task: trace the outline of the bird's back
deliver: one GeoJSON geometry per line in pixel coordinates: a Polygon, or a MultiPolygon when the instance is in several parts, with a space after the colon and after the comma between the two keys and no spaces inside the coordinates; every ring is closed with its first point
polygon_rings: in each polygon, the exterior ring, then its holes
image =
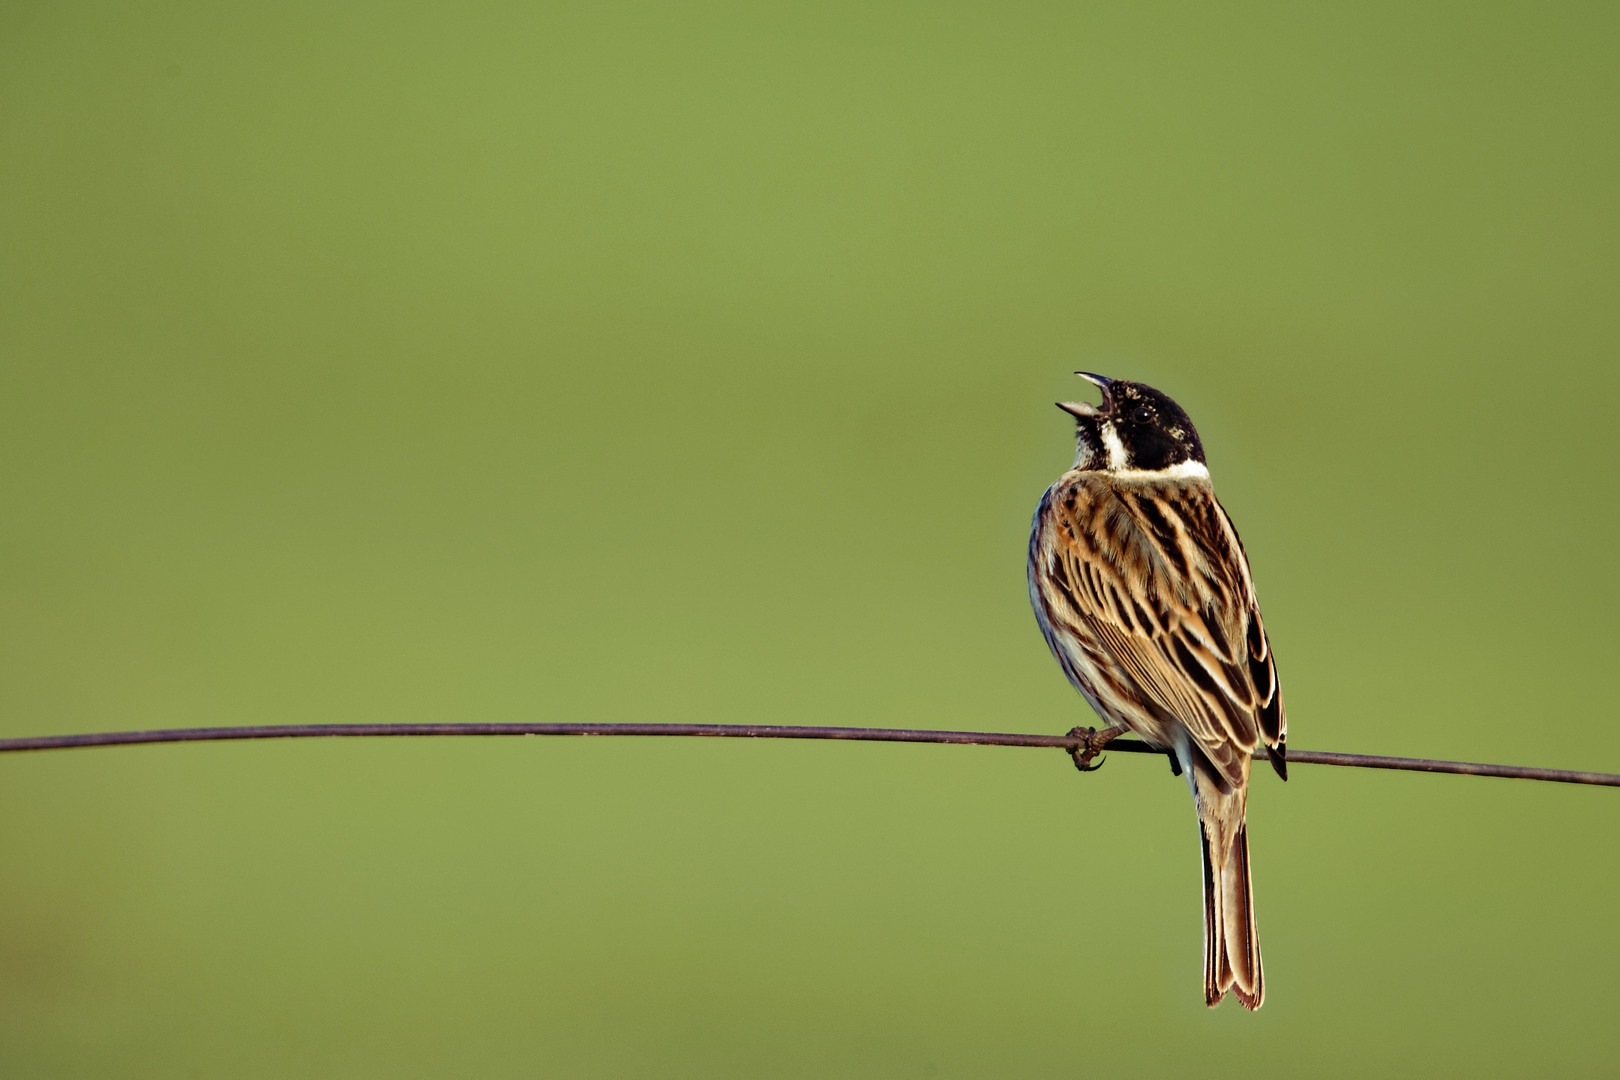
{"type": "Polygon", "coordinates": [[[1043,497],[1032,523],[1028,571],[1031,600],[1045,638],[1070,680],[1104,717],[1128,727],[1156,746],[1174,747],[1181,727],[1229,780],[1239,781],[1238,760],[1281,738],[1283,723],[1280,700],[1241,542],[1206,479],[1141,483],[1098,472],[1072,471],[1060,478],[1043,497]]]}

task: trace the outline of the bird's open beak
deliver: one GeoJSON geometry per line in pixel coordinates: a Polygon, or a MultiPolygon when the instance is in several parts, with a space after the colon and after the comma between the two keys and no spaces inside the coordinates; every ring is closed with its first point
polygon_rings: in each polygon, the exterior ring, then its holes
{"type": "Polygon", "coordinates": [[[1092,373],[1076,372],[1076,374],[1090,382],[1102,391],[1103,401],[1100,408],[1083,402],[1060,402],[1056,403],[1059,408],[1078,417],[1097,417],[1109,415],[1112,405],[1109,390],[1113,380],[1092,373]]]}

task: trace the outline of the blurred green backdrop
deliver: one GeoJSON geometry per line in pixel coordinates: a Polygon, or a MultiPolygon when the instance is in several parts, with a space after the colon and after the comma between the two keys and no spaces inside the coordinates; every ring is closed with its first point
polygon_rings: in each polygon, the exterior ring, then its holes
{"type": "MultiPolygon", "coordinates": [[[[1050,402],[1077,394],[1076,366],[1149,381],[1174,395],[1200,423],[1220,491],[1246,537],[1288,693],[1294,746],[1620,770],[1614,695],[1620,246],[1616,7],[1599,5],[551,4],[49,4],[12,0],[0,22],[0,734],[216,724],[553,719],[819,723],[1060,731],[1090,718],[1047,654],[1026,605],[1022,547],[1035,499],[1072,458],[1069,424],[1050,402]]],[[[1250,807],[1269,1002],[1259,1015],[1201,1005],[1197,852],[1190,799],[1160,762],[1124,757],[1082,778],[1057,753],[944,747],[536,739],[214,745],[79,752],[0,759],[0,1071],[11,1077],[875,1076],[1610,1074],[1617,1049],[1617,796],[1607,790],[1299,767],[1288,786],[1260,773],[1250,807]]]]}

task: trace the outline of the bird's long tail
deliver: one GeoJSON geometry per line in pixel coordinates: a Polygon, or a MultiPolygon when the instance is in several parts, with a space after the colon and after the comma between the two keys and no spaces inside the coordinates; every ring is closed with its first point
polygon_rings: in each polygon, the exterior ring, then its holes
{"type": "Polygon", "coordinates": [[[1200,823],[1203,874],[1205,983],[1206,1003],[1213,1008],[1230,988],[1247,1009],[1259,1009],[1264,999],[1263,971],[1255,924],[1245,816],[1248,761],[1242,761],[1243,785],[1235,787],[1200,760],[1189,770],[1200,823]]]}

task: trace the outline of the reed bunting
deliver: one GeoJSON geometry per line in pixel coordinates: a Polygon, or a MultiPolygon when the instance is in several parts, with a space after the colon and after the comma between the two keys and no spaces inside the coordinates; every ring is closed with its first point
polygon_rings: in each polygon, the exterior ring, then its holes
{"type": "Polygon", "coordinates": [[[1206,1004],[1216,1006],[1230,988],[1250,1010],[1261,1006],[1265,991],[1253,909],[1245,812],[1251,757],[1262,744],[1278,774],[1286,780],[1286,717],[1275,667],[1239,536],[1214,493],[1199,436],[1186,413],[1165,395],[1145,385],[1077,372],[1102,390],[1103,404],[1058,403],[1078,421],[1076,463],[1046,491],[1034,516],[1027,560],[1030,599],[1045,639],[1069,680],[1111,728],[1086,736],[1086,751],[1075,758],[1083,770],[1108,738],[1127,730],[1172,754],[1172,770],[1187,777],[1200,823],[1203,875],[1206,1004]]]}

